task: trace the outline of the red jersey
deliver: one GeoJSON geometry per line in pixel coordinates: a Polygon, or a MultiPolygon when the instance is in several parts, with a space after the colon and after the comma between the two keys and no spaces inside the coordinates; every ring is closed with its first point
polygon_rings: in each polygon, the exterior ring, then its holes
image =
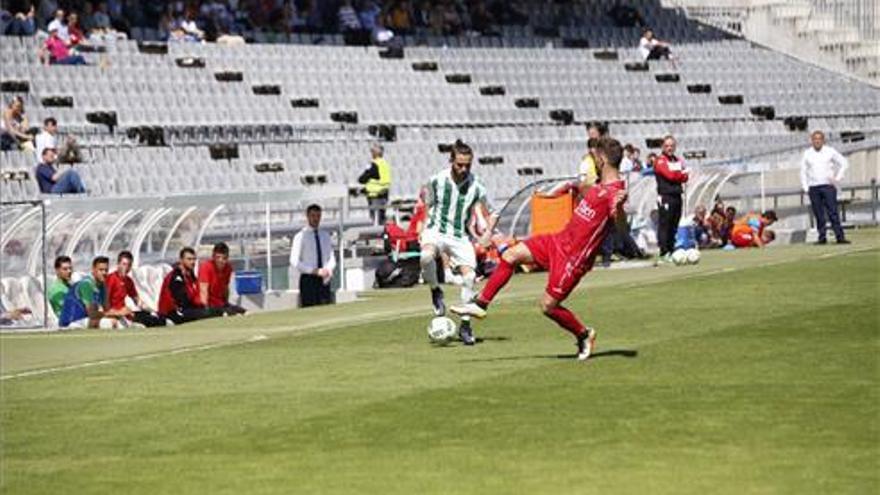
{"type": "Polygon", "coordinates": [[[533,237],[525,241],[535,263],[549,272],[546,292],[558,301],[564,301],[577,285],[582,277],[590,270],[601,245],[609,231],[609,227],[616,212],[617,192],[625,189],[624,181],[620,180],[606,184],[597,184],[589,189],[586,196],[576,208],[570,221],[562,231],[556,234],[533,237]]]}
{"type": "Polygon", "coordinates": [[[125,298],[129,297],[136,302],[138,298],[138,293],[133,280],[129,275],[124,276],[117,271],[114,271],[107,276],[105,281],[108,301],[108,307],[113,310],[116,310],[125,308],[125,298]]]}
{"type": "Polygon", "coordinates": [[[564,229],[555,235],[562,251],[566,256],[583,258],[584,254],[595,250],[603,241],[606,231],[606,227],[610,224],[610,220],[615,213],[617,191],[625,190],[625,184],[622,179],[611,183],[601,184],[591,187],[575,209],[571,219],[564,229]]]}
{"type": "Polygon", "coordinates": [[[199,284],[205,283],[208,284],[208,297],[207,306],[211,308],[221,308],[227,305],[228,301],[228,289],[233,270],[228,262],[222,269],[218,270],[212,260],[205,260],[199,265],[198,276],[198,280],[199,284]]]}

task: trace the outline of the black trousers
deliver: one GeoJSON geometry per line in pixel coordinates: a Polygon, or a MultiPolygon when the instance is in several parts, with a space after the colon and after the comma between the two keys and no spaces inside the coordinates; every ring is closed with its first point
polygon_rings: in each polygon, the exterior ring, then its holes
{"type": "Polygon", "coordinates": [[[223,311],[215,308],[189,308],[187,309],[179,310],[168,315],[166,315],[166,318],[172,321],[177,325],[203,319],[218,317],[223,315],[223,311]]]}
{"type": "Polygon", "coordinates": [[[158,316],[146,311],[135,311],[132,316],[132,320],[135,322],[145,326],[146,327],[154,327],[165,326],[166,322],[165,318],[158,316]]]}
{"type": "Polygon", "coordinates": [[[811,203],[812,210],[816,220],[816,226],[818,234],[818,238],[821,242],[826,240],[826,216],[830,222],[836,238],[839,241],[845,239],[838,213],[837,196],[837,189],[832,185],[822,185],[809,187],[809,196],[811,203]]]}
{"type": "Polygon", "coordinates": [[[300,306],[305,307],[328,304],[332,303],[331,297],[331,293],[329,285],[325,285],[322,277],[310,274],[301,274],[299,282],[300,300],[300,306]]]}
{"type": "Polygon", "coordinates": [[[653,47],[648,55],[647,60],[658,60],[662,58],[668,59],[670,57],[671,53],[669,48],[665,46],[658,46],[653,47]]]}
{"type": "Polygon", "coordinates": [[[657,236],[661,256],[672,253],[674,249],[677,231],[682,213],[682,199],[681,195],[661,195],[659,198],[659,222],[657,236]]]}
{"type": "Polygon", "coordinates": [[[228,303],[220,308],[214,308],[222,311],[226,315],[237,315],[244,314],[248,311],[242,307],[232,304],[228,303]]]}

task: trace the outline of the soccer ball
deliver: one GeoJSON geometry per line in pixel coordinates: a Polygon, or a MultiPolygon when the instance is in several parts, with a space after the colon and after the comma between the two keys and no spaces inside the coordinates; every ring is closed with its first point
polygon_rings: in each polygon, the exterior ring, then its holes
{"type": "Polygon", "coordinates": [[[700,260],[700,251],[695,248],[690,248],[686,252],[687,263],[692,264],[697,264],[700,260]]]}
{"type": "Polygon", "coordinates": [[[429,338],[432,342],[439,343],[446,343],[455,337],[457,333],[457,328],[455,322],[449,318],[445,317],[437,317],[432,319],[427,329],[429,338]]]}
{"type": "Polygon", "coordinates": [[[672,261],[677,265],[683,265],[688,263],[688,257],[686,251],[682,249],[678,249],[672,253],[672,261]]]}

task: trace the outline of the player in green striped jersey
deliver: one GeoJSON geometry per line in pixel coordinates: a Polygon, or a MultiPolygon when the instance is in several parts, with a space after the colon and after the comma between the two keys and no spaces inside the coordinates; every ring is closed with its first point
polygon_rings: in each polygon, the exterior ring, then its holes
{"type": "MultiPolygon", "coordinates": [[[[498,219],[492,211],[485,186],[470,171],[473,159],[473,153],[470,147],[459,140],[453,146],[450,155],[450,168],[435,174],[425,186],[425,200],[428,211],[427,218],[420,236],[421,252],[421,265],[425,281],[430,285],[435,316],[442,316],[446,313],[442,290],[437,281],[436,257],[443,252],[448,256],[453,269],[458,271],[462,278],[461,300],[468,303],[474,294],[476,255],[470,237],[475,236],[481,244],[488,245],[490,236],[498,219]],[[470,229],[479,214],[487,223],[484,234],[478,237],[470,229]]],[[[462,317],[459,334],[464,345],[471,345],[475,343],[469,317],[462,317]]]]}

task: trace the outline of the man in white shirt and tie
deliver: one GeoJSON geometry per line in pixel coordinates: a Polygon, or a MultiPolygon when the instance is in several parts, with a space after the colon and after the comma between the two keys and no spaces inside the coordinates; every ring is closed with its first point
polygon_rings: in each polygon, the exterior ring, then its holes
{"type": "Polygon", "coordinates": [[[294,236],[290,258],[290,267],[299,272],[300,306],[305,307],[332,303],[330,284],[336,265],[330,234],[319,229],[322,214],[320,205],[312,204],[306,210],[308,225],[294,236]]]}
{"type": "Polygon", "coordinates": [[[826,244],[826,215],[830,221],[838,244],[847,244],[838,214],[837,195],[837,186],[842,180],[848,165],[848,160],[832,147],[825,145],[825,137],[823,132],[816,130],[811,135],[811,142],[812,146],[805,151],[801,163],[800,176],[803,190],[809,194],[818,233],[818,244],[826,244]]]}

